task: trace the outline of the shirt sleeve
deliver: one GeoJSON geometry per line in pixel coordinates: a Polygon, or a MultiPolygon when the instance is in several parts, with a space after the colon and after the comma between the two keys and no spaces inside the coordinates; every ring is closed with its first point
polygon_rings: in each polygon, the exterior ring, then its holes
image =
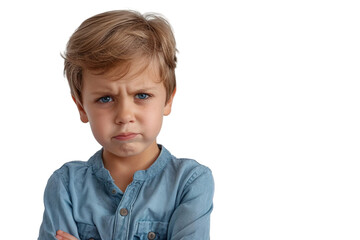
{"type": "Polygon", "coordinates": [[[45,189],[44,198],[44,207],[45,207],[42,224],[41,225],[38,240],[56,240],[55,236],[57,230],[61,230],[69,233],[79,239],[77,227],[76,223],[73,217],[72,204],[70,196],[63,182],[62,177],[59,173],[55,172],[50,178],[45,189]]]}
{"type": "Polygon", "coordinates": [[[170,220],[168,230],[168,239],[175,240],[185,240],[189,239],[206,240],[210,239],[210,217],[213,207],[214,181],[211,171],[208,168],[201,166],[191,176],[185,186],[182,194],[180,203],[174,212],[170,220]]]}

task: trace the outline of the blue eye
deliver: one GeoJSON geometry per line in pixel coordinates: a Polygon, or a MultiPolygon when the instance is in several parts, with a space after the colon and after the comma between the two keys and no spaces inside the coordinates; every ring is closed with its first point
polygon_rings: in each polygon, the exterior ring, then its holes
{"type": "Polygon", "coordinates": [[[135,97],[139,99],[143,99],[141,100],[146,99],[150,97],[149,94],[143,93],[139,93],[138,95],[137,93],[135,97]]]}
{"type": "Polygon", "coordinates": [[[98,101],[101,103],[107,103],[113,101],[113,99],[109,96],[104,96],[106,97],[101,97],[98,101]]]}

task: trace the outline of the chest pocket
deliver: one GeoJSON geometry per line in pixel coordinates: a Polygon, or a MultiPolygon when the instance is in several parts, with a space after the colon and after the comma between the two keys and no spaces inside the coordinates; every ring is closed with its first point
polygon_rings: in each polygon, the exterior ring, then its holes
{"type": "Polygon", "coordinates": [[[82,223],[78,223],[78,231],[80,239],[81,240],[101,240],[99,233],[96,227],[97,226],[82,223]]]}
{"type": "Polygon", "coordinates": [[[137,225],[137,229],[135,235],[135,240],[166,240],[167,238],[167,230],[168,224],[167,222],[149,221],[138,221],[137,225]]]}

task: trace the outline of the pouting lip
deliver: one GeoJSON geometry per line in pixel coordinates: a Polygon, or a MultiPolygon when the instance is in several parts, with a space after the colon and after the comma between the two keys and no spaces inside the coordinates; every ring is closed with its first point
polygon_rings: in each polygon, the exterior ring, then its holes
{"type": "Polygon", "coordinates": [[[133,138],[137,136],[138,135],[137,133],[127,132],[126,133],[122,133],[116,136],[114,136],[115,139],[122,140],[128,140],[133,138]]]}

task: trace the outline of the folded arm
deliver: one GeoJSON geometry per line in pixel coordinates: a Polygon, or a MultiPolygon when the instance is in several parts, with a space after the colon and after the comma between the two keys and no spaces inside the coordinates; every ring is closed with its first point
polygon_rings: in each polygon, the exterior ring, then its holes
{"type": "Polygon", "coordinates": [[[214,183],[211,171],[207,168],[202,168],[201,170],[195,171],[188,181],[182,194],[180,203],[170,219],[168,231],[168,239],[174,240],[183,239],[181,240],[189,239],[206,240],[210,239],[209,233],[210,231],[210,214],[212,211],[213,205],[214,183]]]}
{"type": "MultiPolygon", "coordinates": [[[[59,173],[55,172],[50,178],[47,184],[44,195],[44,203],[45,207],[42,224],[41,224],[39,236],[38,240],[56,240],[57,232],[58,230],[62,230],[76,237],[74,238],[67,238],[70,240],[78,238],[78,232],[76,223],[73,216],[72,204],[71,201],[70,196],[61,177],[59,173]]],[[[68,239],[66,238],[62,238],[63,240],[68,239]]]]}

